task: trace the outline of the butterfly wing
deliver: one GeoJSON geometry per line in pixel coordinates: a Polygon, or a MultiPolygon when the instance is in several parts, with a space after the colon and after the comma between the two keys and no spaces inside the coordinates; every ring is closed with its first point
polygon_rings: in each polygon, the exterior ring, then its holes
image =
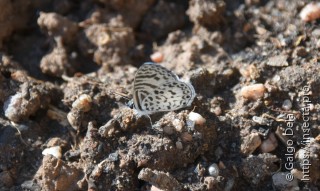
{"type": "Polygon", "coordinates": [[[142,65],[138,70],[135,76],[134,85],[134,90],[144,89],[146,86],[153,88],[155,86],[159,87],[162,84],[168,81],[175,81],[179,80],[178,76],[173,73],[169,70],[161,66],[161,65],[150,62],[147,62],[142,65]]]}
{"type": "Polygon", "coordinates": [[[174,82],[168,82],[150,92],[150,94],[145,97],[142,101],[141,104],[142,110],[151,114],[152,113],[166,111],[171,111],[183,108],[191,105],[192,102],[196,94],[193,88],[190,84],[178,81],[174,82]]]}
{"type": "Polygon", "coordinates": [[[151,63],[150,62],[142,65],[138,70],[136,74],[134,83],[133,100],[135,108],[139,113],[143,115],[163,111],[170,111],[175,110],[191,105],[192,102],[196,94],[192,85],[181,81],[179,79],[175,74],[163,67],[157,64],[151,63]]]}

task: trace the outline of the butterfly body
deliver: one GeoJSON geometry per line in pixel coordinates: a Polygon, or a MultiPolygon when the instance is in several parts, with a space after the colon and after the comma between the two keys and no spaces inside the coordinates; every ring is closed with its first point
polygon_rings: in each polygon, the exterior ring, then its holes
{"type": "Polygon", "coordinates": [[[142,115],[147,115],[152,114],[157,112],[172,111],[186,107],[190,106],[196,94],[193,86],[189,83],[184,82],[179,79],[178,76],[173,73],[169,70],[160,65],[151,62],[147,62],[142,65],[138,70],[135,76],[133,90],[133,104],[138,113],[142,115]]]}

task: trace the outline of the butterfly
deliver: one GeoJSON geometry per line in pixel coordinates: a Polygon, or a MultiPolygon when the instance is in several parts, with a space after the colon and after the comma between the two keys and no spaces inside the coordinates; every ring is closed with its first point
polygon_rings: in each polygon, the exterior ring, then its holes
{"type": "Polygon", "coordinates": [[[158,64],[150,62],[146,62],[140,67],[136,73],[134,81],[133,90],[133,107],[137,110],[139,115],[147,115],[152,114],[157,112],[172,111],[187,107],[191,105],[196,95],[194,88],[190,83],[187,83],[180,80],[177,75],[172,72],[164,67],[158,64]]]}

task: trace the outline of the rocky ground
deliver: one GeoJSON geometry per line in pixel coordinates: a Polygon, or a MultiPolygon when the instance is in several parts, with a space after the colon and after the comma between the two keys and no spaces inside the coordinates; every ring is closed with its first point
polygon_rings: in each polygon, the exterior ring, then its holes
{"type": "Polygon", "coordinates": [[[288,190],[319,190],[320,186],[320,66],[319,62],[320,36],[319,20],[320,14],[320,4],[297,0],[247,0],[243,1],[221,0],[83,0],[1,0],[0,5],[0,107],[0,190],[154,190],[227,190],[288,190]],[[182,78],[191,82],[197,94],[191,106],[177,111],[161,112],[145,117],[126,105],[128,101],[124,95],[131,95],[135,74],[138,68],[146,61],[158,62],[182,78]]]}

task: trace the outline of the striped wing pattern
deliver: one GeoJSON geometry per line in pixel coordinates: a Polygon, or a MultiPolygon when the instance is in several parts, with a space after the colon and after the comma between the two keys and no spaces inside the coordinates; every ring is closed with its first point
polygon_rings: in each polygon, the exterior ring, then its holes
{"type": "Polygon", "coordinates": [[[181,81],[178,76],[173,73],[160,65],[151,62],[147,62],[142,65],[138,70],[135,76],[134,84],[133,97],[134,108],[142,115],[148,115],[153,113],[167,111],[171,111],[190,106],[196,94],[194,89],[192,85],[188,83],[181,81]]]}

